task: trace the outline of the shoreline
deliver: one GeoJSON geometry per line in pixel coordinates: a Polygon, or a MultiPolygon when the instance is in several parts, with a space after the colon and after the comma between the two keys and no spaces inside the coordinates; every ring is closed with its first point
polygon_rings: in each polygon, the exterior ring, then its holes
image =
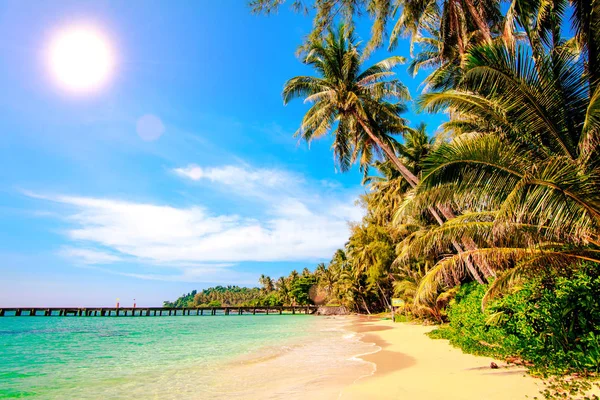
{"type": "MultiPolygon", "coordinates": [[[[81,338],[82,333],[95,332],[84,337],[93,340],[91,348],[106,346],[104,351],[92,354],[104,365],[92,380],[87,377],[75,386],[70,380],[63,386],[57,385],[54,377],[43,385],[46,394],[59,394],[63,397],[102,398],[125,393],[142,395],[150,393],[157,398],[167,398],[176,391],[178,398],[251,399],[413,399],[486,400],[542,398],[541,392],[548,387],[543,380],[528,375],[525,368],[484,357],[466,354],[450,345],[446,340],[429,338],[426,333],[437,327],[410,324],[357,315],[289,318],[236,318],[202,319],[213,324],[199,323],[200,319],[178,319],[186,324],[165,318],[157,325],[146,319],[121,319],[128,327],[118,329],[120,350],[112,356],[119,358],[118,366],[137,364],[137,368],[126,368],[127,374],[114,379],[115,363],[107,364],[106,352],[114,352],[114,319],[69,319],[71,327],[62,333],[81,338]],[[185,347],[166,345],[164,352],[137,348],[140,338],[128,334],[141,331],[153,338],[157,329],[174,335],[185,347]],[[220,342],[203,347],[213,337],[221,337],[224,327],[237,339],[220,342]],[[140,370],[138,360],[152,357],[144,369],[140,370]],[[498,363],[499,369],[490,369],[491,361],[498,363]],[[193,348],[195,356],[187,350],[182,353],[180,348],[193,348]],[[88,328],[82,330],[80,321],[87,321],[88,328]],[[98,324],[105,326],[98,332],[98,324]]],[[[27,321],[35,335],[28,335],[30,339],[41,340],[40,335],[56,335],[55,331],[38,327],[53,319],[9,319],[20,323],[27,321]]],[[[18,394],[29,390],[26,382],[9,381],[8,393],[18,394]]],[[[30,363],[34,371],[39,372],[39,366],[55,362],[55,356],[49,358],[50,363],[26,353],[34,363],[30,363]]],[[[68,346],[74,346],[72,354],[82,354],[77,341],[67,337],[68,346]]],[[[58,377],[72,374],[73,370],[65,369],[58,377]]],[[[21,368],[21,361],[13,357],[15,367],[21,368]]],[[[47,376],[57,373],[53,369],[47,376]]],[[[87,365],[87,359],[80,361],[87,365]]]]}
{"type": "Polygon", "coordinates": [[[359,335],[361,341],[372,344],[380,349],[371,353],[354,356],[374,365],[373,373],[360,377],[340,391],[339,399],[402,399],[400,398],[473,400],[488,399],[492,400],[538,398],[544,386],[542,380],[528,375],[524,367],[508,365],[504,362],[487,357],[476,356],[464,353],[459,349],[452,347],[446,340],[429,338],[426,333],[437,328],[433,326],[416,325],[405,323],[394,323],[390,320],[378,320],[360,316],[351,320],[346,329],[359,335]],[[493,361],[498,365],[499,369],[491,369],[489,364],[493,361]]]}

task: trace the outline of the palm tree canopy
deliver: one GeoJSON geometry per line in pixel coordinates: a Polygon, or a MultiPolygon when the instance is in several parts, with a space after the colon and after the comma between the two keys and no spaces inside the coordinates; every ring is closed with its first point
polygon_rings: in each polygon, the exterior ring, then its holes
{"type": "Polygon", "coordinates": [[[407,109],[404,102],[409,99],[408,89],[398,80],[394,78],[393,68],[405,61],[403,57],[393,56],[364,69],[361,52],[352,31],[342,24],[336,30],[330,29],[326,37],[311,43],[302,60],[316,71],[317,76],[297,76],[287,81],[282,92],[285,105],[294,98],[301,98],[312,105],[304,116],[296,135],[308,142],[329,134],[334,136],[333,146],[335,158],[341,169],[345,172],[358,158],[364,166],[370,162],[372,152],[393,152],[398,143],[389,135],[402,133],[407,130],[406,121],[398,115],[407,109]],[[365,127],[372,133],[366,132],[365,127]]]}

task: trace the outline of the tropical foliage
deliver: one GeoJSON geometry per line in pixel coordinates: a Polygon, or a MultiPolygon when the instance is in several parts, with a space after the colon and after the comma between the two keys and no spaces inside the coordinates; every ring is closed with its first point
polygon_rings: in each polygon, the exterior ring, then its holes
{"type": "MultiPolygon", "coordinates": [[[[497,337],[486,336],[487,340],[532,361],[546,351],[573,357],[573,364],[554,359],[549,364],[575,369],[598,370],[599,359],[594,357],[600,330],[593,310],[573,317],[568,328],[553,314],[543,320],[540,309],[554,307],[569,315],[566,300],[587,310],[584,296],[595,296],[600,256],[600,2],[595,0],[520,1],[476,0],[319,0],[290,2],[293,8],[314,15],[314,29],[300,48],[301,61],[313,69],[314,75],[291,78],[283,87],[284,104],[298,97],[310,104],[296,135],[307,142],[329,135],[336,163],[343,172],[358,163],[369,191],[359,200],[366,210],[364,220],[352,226],[349,242],[334,255],[330,263],[317,268],[317,286],[324,288],[328,300],[362,312],[387,309],[392,295],[406,299],[411,315],[456,324],[471,314],[477,321],[456,335],[496,329],[497,337]],[[410,95],[393,71],[408,57],[408,71],[415,76],[425,69],[428,73],[413,107],[424,112],[446,113],[447,120],[430,139],[423,125],[413,129],[401,115],[409,108],[410,95]],[[374,50],[385,47],[394,54],[405,37],[411,50],[374,63],[368,61],[374,50]],[[355,23],[366,19],[372,22],[371,38],[362,46],[352,31],[355,23]],[[524,332],[525,321],[535,321],[535,331],[524,332]],[[483,314],[503,312],[494,323],[483,314]],[[500,342],[500,337],[512,337],[515,343],[500,342]],[[523,301],[522,307],[510,301],[523,301]]],[[[254,12],[274,13],[286,0],[254,0],[250,3],[254,12]]]]}
{"type": "Polygon", "coordinates": [[[600,282],[597,269],[589,264],[583,264],[580,270],[569,276],[546,276],[533,279],[517,290],[512,290],[504,297],[483,311],[480,309],[481,300],[485,293],[485,286],[469,284],[463,285],[456,297],[450,304],[448,314],[451,321],[449,325],[434,332],[434,336],[448,339],[452,342],[474,353],[497,357],[510,356],[519,356],[519,361],[530,365],[541,372],[563,373],[570,370],[580,370],[594,372],[600,371],[600,338],[597,334],[597,327],[600,323],[600,307],[596,299],[600,294],[600,282]]]}
{"type": "Polygon", "coordinates": [[[190,293],[183,295],[173,302],[165,301],[163,306],[182,308],[191,307],[256,306],[304,305],[313,304],[315,300],[319,300],[318,284],[321,273],[318,269],[315,275],[306,267],[301,275],[295,270],[287,277],[280,277],[275,281],[270,277],[262,274],[259,280],[261,287],[252,288],[236,286],[219,286],[207,288],[199,292],[195,290],[190,293]]]}
{"type": "Polygon", "coordinates": [[[218,286],[205,289],[199,292],[195,290],[190,293],[183,295],[173,302],[165,301],[163,306],[180,308],[202,306],[214,306],[216,307],[232,305],[239,305],[247,303],[259,298],[262,294],[258,288],[250,288],[235,286],[218,286]]]}

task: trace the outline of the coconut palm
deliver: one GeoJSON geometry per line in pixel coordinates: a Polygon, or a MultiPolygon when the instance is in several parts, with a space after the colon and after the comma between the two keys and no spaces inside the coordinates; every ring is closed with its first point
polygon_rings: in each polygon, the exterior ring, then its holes
{"type": "Polygon", "coordinates": [[[334,136],[333,148],[336,159],[342,170],[347,170],[355,159],[354,147],[362,145],[362,150],[382,152],[389,158],[408,181],[414,181],[416,177],[398,159],[395,152],[395,141],[391,138],[390,133],[401,133],[407,130],[405,122],[398,114],[406,109],[402,102],[409,99],[408,89],[398,80],[393,78],[393,68],[404,62],[404,58],[395,56],[381,61],[367,68],[363,68],[361,54],[352,31],[346,25],[340,24],[337,30],[330,29],[324,39],[311,43],[302,62],[317,70],[318,76],[297,76],[287,81],[284,87],[283,96],[285,105],[295,98],[303,98],[305,102],[313,104],[304,116],[296,135],[309,142],[329,134],[334,136]],[[384,121],[385,129],[380,128],[384,121]]]}
{"type": "Polygon", "coordinates": [[[516,22],[523,28],[530,44],[533,55],[536,59],[554,49],[563,46],[578,54],[583,58],[586,72],[589,77],[590,94],[594,92],[596,84],[600,79],[600,37],[597,33],[600,28],[600,5],[599,1],[583,0],[537,1],[522,2],[513,0],[506,15],[506,25],[512,25],[516,22]],[[561,32],[568,15],[571,15],[571,25],[570,30],[575,35],[570,39],[565,41],[561,32]]]}
{"type": "MultiPolygon", "coordinates": [[[[411,187],[400,175],[390,162],[374,161],[372,166],[378,173],[374,175],[365,175],[363,179],[363,184],[368,184],[371,191],[369,200],[371,203],[372,209],[376,211],[372,216],[377,219],[380,218],[377,222],[381,224],[392,222],[392,217],[402,202],[411,187]]],[[[412,171],[419,177],[422,167],[422,163],[426,156],[434,146],[434,138],[430,138],[427,134],[426,129],[426,125],[422,123],[416,129],[412,129],[406,132],[404,136],[404,144],[398,144],[397,149],[401,161],[412,171]]]]}
{"type": "MultiPolygon", "coordinates": [[[[362,0],[312,2],[316,9],[315,32],[305,50],[305,62],[317,69],[318,77],[297,77],[287,83],[284,102],[298,96],[313,104],[297,133],[308,141],[332,132],[334,153],[343,171],[357,160],[367,175],[370,164],[383,171],[380,177],[368,179],[374,191],[368,202],[369,212],[380,216],[365,223],[383,226],[395,215],[395,241],[399,236],[397,267],[412,263],[415,254],[436,264],[420,283],[417,299],[458,283],[468,271],[480,284],[498,275],[491,288],[490,295],[523,276],[549,269],[576,268],[578,260],[599,261],[599,154],[600,94],[597,89],[600,73],[600,2],[594,0],[510,1],[504,16],[500,15],[499,0],[399,0],[394,2],[362,0]],[[433,67],[435,72],[425,81],[430,92],[421,99],[422,108],[432,111],[447,110],[451,119],[443,126],[453,139],[429,155],[422,175],[391,134],[410,135],[399,115],[401,96],[377,94],[357,81],[361,68],[354,60],[363,60],[370,50],[384,43],[385,27],[395,19],[396,26],[391,35],[391,48],[399,36],[409,34],[419,50],[409,69],[415,74],[420,68],[433,67]],[[361,11],[369,12],[374,20],[372,40],[361,53],[350,34],[327,31],[337,14],[348,20],[361,11]],[[571,15],[573,38],[566,41],[561,34],[566,15],[571,15]],[[524,29],[525,47],[519,41],[518,29],[524,29]],[[375,161],[380,152],[389,160],[375,161]],[[429,222],[432,216],[439,226],[429,222]]],[[[346,253],[345,286],[360,309],[370,309],[377,294],[360,259],[375,263],[367,241],[360,247],[353,240],[346,253]]],[[[394,81],[391,67],[373,73],[382,89],[394,81]]],[[[286,1],[258,0],[254,2],[276,6],[286,1]]]]}
{"type": "MultiPolygon", "coordinates": [[[[344,25],[340,25],[337,31],[330,30],[327,38],[313,43],[303,61],[314,68],[319,76],[298,76],[291,79],[284,86],[283,97],[286,104],[292,99],[302,97],[307,102],[314,103],[304,116],[297,134],[308,142],[328,134],[333,134],[334,138],[333,148],[335,156],[343,170],[347,169],[355,159],[357,152],[364,154],[375,151],[382,151],[406,181],[414,188],[419,182],[418,177],[402,163],[396,154],[396,143],[389,134],[410,131],[398,114],[404,107],[398,104],[392,104],[388,100],[393,99],[400,101],[408,99],[408,92],[405,86],[396,79],[390,79],[394,74],[391,69],[404,60],[399,57],[391,57],[361,71],[361,54],[353,34],[344,25]]],[[[451,218],[455,215],[449,207],[435,209],[430,206],[429,211],[439,224],[443,224],[443,218],[451,218]]],[[[483,279],[475,264],[468,260],[468,269],[473,278],[481,283],[494,274],[483,266],[483,279]]],[[[474,243],[468,239],[464,239],[464,247],[470,250],[476,249],[474,243]]],[[[455,239],[453,246],[458,252],[463,252],[463,246],[455,239]]]]}
{"type": "MultiPolygon", "coordinates": [[[[465,37],[468,29],[476,30],[485,42],[490,42],[492,38],[491,30],[494,22],[498,22],[500,15],[500,2],[496,0],[477,1],[471,0],[402,0],[392,1],[370,0],[335,0],[325,1],[317,0],[312,3],[295,0],[291,2],[293,10],[306,13],[310,9],[314,9],[313,31],[309,37],[313,40],[319,37],[340,18],[347,24],[352,23],[354,17],[368,14],[373,21],[371,32],[371,37],[366,47],[367,54],[384,44],[390,25],[394,25],[391,36],[391,46],[395,44],[399,35],[407,32],[416,33],[424,26],[432,26],[431,19],[437,18],[442,15],[443,24],[436,26],[438,30],[447,30],[446,36],[465,37]]],[[[249,4],[253,12],[269,14],[276,12],[286,0],[250,0],[249,4]]]]}
{"type": "Polygon", "coordinates": [[[269,293],[273,291],[274,291],[275,287],[272,278],[263,274],[262,274],[259,279],[259,283],[262,287],[264,292],[268,294],[269,293]]]}
{"type": "Polygon", "coordinates": [[[489,296],[521,278],[550,269],[576,268],[580,261],[600,262],[600,90],[589,93],[589,76],[583,61],[561,47],[532,61],[528,49],[513,50],[503,46],[486,46],[471,50],[462,83],[457,89],[424,95],[419,103],[428,110],[451,109],[456,118],[445,126],[452,131],[456,139],[434,151],[427,161],[423,181],[413,202],[414,207],[425,207],[434,202],[450,202],[464,214],[419,237],[413,237],[404,244],[404,253],[438,251],[458,236],[468,235],[478,244],[477,249],[445,258],[437,263],[421,283],[422,298],[426,298],[438,290],[444,271],[463,268],[466,256],[489,260],[500,275],[491,287],[489,296]]]}
{"type": "Polygon", "coordinates": [[[444,42],[438,37],[439,33],[435,30],[432,34],[425,37],[419,36],[413,40],[419,45],[419,50],[411,60],[408,67],[408,71],[414,78],[420,70],[427,69],[433,70],[424,80],[422,85],[424,91],[435,90],[440,90],[453,87],[461,76],[461,69],[464,53],[460,53],[458,47],[444,42]]]}
{"type": "Polygon", "coordinates": [[[275,283],[275,288],[277,291],[281,301],[284,305],[290,304],[291,302],[289,282],[287,281],[285,277],[279,277],[275,283]]]}
{"type": "Polygon", "coordinates": [[[344,249],[338,249],[334,254],[330,262],[329,268],[334,267],[341,271],[347,269],[347,257],[345,252],[344,249]]]}
{"type": "Polygon", "coordinates": [[[395,168],[394,169],[389,161],[385,162],[375,161],[372,166],[377,173],[373,175],[366,175],[363,179],[363,184],[368,186],[370,192],[368,198],[369,203],[368,212],[373,220],[378,224],[383,225],[390,223],[393,219],[394,212],[401,204],[405,194],[410,189],[410,185],[402,178],[395,168]]]}
{"type": "Polygon", "coordinates": [[[324,287],[326,291],[329,298],[330,299],[336,295],[334,289],[339,279],[339,270],[334,264],[329,267],[323,263],[319,263],[315,271],[319,284],[324,287]]]}
{"type": "Polygon", "coordinates": [[[289,275],[288,277],[288,281],[291,282],[292,282],[299,278],[299,275],[297,271],[296,270],[292,270],[289,275]]]}

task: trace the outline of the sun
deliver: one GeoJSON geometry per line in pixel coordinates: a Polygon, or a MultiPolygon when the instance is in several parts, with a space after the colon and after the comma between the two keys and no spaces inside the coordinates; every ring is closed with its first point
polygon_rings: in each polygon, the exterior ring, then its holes
{"type": "Polygon", "coordinates": [[[115,65],[115,59],[113,51],[107,38],[97,29],[87,26],[73,26],[60,31],[52,38],[49,48],[49,66],[54,79],[61,86],[69,91],[81,93],[95,91],[104,86],[109,80],[112,75],[115,65]]]}

